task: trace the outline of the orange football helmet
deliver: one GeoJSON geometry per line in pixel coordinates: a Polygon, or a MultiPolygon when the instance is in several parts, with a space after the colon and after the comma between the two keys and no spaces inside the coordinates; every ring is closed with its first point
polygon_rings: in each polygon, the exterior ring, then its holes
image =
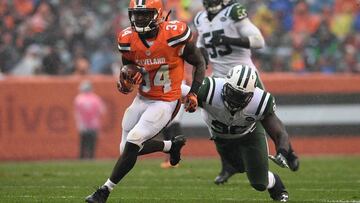
{"type": "Polygon", "coordinates": [[[158,29],[160,23],[162,23],[164,19],[163,18],[163,5],[162,0],[130,0],[130,2],[128,10],[130,22],[133,29],[137,32],[141,34],[147,33],[155,30],[158,29]]]}

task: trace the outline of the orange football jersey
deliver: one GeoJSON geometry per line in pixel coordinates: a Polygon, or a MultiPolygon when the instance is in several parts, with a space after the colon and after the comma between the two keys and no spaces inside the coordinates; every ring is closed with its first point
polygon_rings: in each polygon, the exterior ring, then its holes
{"type": "Polygon", "coordinates": [[[119,33],[118,38],[118,48],[125,58],[133,62],[140,67],[144,67],[146,71],[143,75],[144,83],[139,86],[139,92],[141,95],[150,99],[168,101],[173,101],[179,99],[181,96],[181,85],[184,75],[184,61],[181,56],[186,42],[192,39],[191,29],[185,23],[178,21],[167,21],[159,24],[159,31],[157,37],[152,41],[142,40],[137,33],[133,31],[130,27],[119,33]]]}

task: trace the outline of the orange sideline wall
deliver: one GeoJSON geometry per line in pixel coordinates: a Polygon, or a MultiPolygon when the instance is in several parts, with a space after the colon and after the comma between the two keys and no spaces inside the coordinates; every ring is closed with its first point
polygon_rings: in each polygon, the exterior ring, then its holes
{"type": "MultiPolygon", "coordinates": [[[[75,126],[73,111],[73,101],[78,91],[78,85],[84,79],[90,79],[94,85],[94,89],[104,100],[107,106],[107,113],[103,120],[103,127],[100,133],[96,154],[96,158],[105,158],[116,157],[119,153],[119,148],[122,113],[131,102],[135,94],[123,95],[117,92],[116,85],[116,79],[112,77],[100,76],[84,78],[72,76],[68,77],[54,77],[38,76],[40,77],[24,78],[10,77],[0,80],[0,160],[35,160],[58,159],[74,159],[78,157],[79,138],[75,126]]],[[[277,94],[326,93],[335,93],[339,92],[354,93],[360,93],[360,76],[342,75],[331,76],[319,75],[266,74],[262,74],[261,77],[269,91],[277,94]]],[[[196,141],[189,146],[197,147],[196,141]]],[[[216,154],[214,148],[211,155],[216,154]]],[[[185,150],[185,154],[190,154],[185,150]]]]}
{"type": "MultiPolygon", "coordinates": [[[[74,77],[36,77],[34,78],[10,78],[0,81],[0,160],[44,159],[59,159],[76,158],[78,155],[79,138],[76,129],[74,117],[73,104],[74,99],[78,91],[78,86],[84,78],[74,77]]],[[[93,77],[89,79],[93,82],[95,92],[99,94],[105,102],[107,107],[107,112],[103,120],[103,127],[100,134],[98,149],[96,153],[98,157],[111,157],[116,156],[119,152],[119,147],[122,113],[131,102],[134,94],[128,95],[123,95],[118,93],[116,87],[116,80],[111,77],[93,77]]]]}

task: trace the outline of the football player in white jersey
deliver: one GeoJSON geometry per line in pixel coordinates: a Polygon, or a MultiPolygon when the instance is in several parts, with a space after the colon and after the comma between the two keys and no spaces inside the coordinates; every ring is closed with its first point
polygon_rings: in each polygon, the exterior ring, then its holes
{"type": "Polygon", "coordinates": [[[259,29],[252,23],[248,17],[246,9],[240,4],[233,1],[225,0],[203,0],[203,4],[206,10],[198,12],[194,19],[194,23],[198,32],[197,46],[207,51],[208,58],[212,65],[213,69],[213,75],[219,77],[225,76],[230,68],[238,64],[249,64],[249,67],[256,68],[251,59],[251,49],[259,49],[265,47],[265,41],[259,29]]]}
{"type": "Polygon", "coordinates": [[[268,148],[265,130],[274,141],[277,153],[273,160],[282,167],[287,167],[294,171],[298,170],[299,165],[299,161],[291,147],[289,137],[282,122],[275,113],[275,101],[273,96],[269,93],[257,87],[258,78],[255,70],[246,65],[239,65],[231,69],[225,78],[217,78],[211,77],[205,78],[198,93],[198,103],[202,110],[203,118],[209,129],[212,139],[216,144],[217,149],[221,156],[239,172],[243,173],[245,172],[252,187],[259,191],[264,191],[267,189],[272,199],[278,201],[286,202],[289,196],[279,176],[269,171],[268,158],[268,148]]]}
{"type": "MultiPolygon", "coordinates": [[[[246,9],[241,5],[233,0],[203,0],[203,3],[205,10],[198,13],[194,19],[194,23],[197,29],[198,33],[197,45],[201,50],[206,59],[211,63],[213,71],[213,76],[218,77],[224,77],[227,73],[229,69],[239,64],[247,64],[252,68],[256,69],[256,68],[251,59],[251,49],[256,49],[263,48],[265,45],[264,39],[258,28],[252,23],[248,17],[246,9]]],[[[221,157],[222,168],[219,174],[215,179],[215,184],[223,184],[237,171],[221,157]]],[[[264,89],[261,81],[257,84],[260,88],[264,89]]]]}

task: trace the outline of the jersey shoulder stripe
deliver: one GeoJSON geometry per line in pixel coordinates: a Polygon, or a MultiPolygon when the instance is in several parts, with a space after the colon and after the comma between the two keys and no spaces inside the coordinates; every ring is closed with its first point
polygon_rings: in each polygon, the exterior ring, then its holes
{"type": "MultiPolygon", "coordinates": [[[[168,39],[167,42],[169,46],[174,47],[180,44],[184,44],[192,38],[192,36],[191,29],[184,23],[179,22],[178,24],[177,22],[178,27],[186,27],[180,34],[175,36],[168,39]]],[[[178,28],[176,29],[180,29],[182,28],[178,28]]],[[[172,32],[171,34],[173,34],[172,32]]]]}
{"type": "Polygon", "coordinates": [[[198,27],[200,24],[200,20],[201,16],[205,13],[205,11],[201,11],[197,13],[194,19],[194,25],[198,27]]]}
{"type": "Polygon", "coordinates": [[[214,97],[216,86],[216,85],[215,81],[213,77],[210,77],[210,85],[209,92],[207,96],[206,101],[209,105],[212,105],[212,102],[214,97]]]}
{"type": "Polygon", "coordinates": [[[132,27],[129,27],[121,31],[118,35],[118,50],[121,52],[127,52],[131,51],[131,47],[130,44],[133,32],[131,28],[132,27]]]}
{"type": "Polygon", "coordinates": [[[130,43],[118,43],[118,50],[121,52],[127,52],[131,51],[131,48],[130,43]]]}
{"type": "Polygon", "coordinates": [[[262,94],[260,102],[256,111],[255,115],[261,115],[261,110],[262,112],[265,108],[267,103],[268,97],[269,99],[269,95],[268,93],[264,91],[262,94]]]}
{"type": "Polygon", "coordinates": [[[248,105],[245,109],[245,113],[248,115],[252,115],[258,118],[260,118],[265,115],[273,112],[275,108],[275,104],[273,96],[269,93],[257,87],[254,92],[254,93],[253,97],[248,105]]]}
{"type": "Polygon", "coordinates": [[[270,94],[268,101],[264,110],[262,114],[264,115],[269,114],[271,114],[275,112],[276,107],[275,98],[270,94]]]}
{"type": "Polygon", "coordinates": [[[237,4],[232,4],[231,6],[227,7],[225,12],[224,15],[224,16],[228,17],[230,15],[232,8],[237,4]]]}

